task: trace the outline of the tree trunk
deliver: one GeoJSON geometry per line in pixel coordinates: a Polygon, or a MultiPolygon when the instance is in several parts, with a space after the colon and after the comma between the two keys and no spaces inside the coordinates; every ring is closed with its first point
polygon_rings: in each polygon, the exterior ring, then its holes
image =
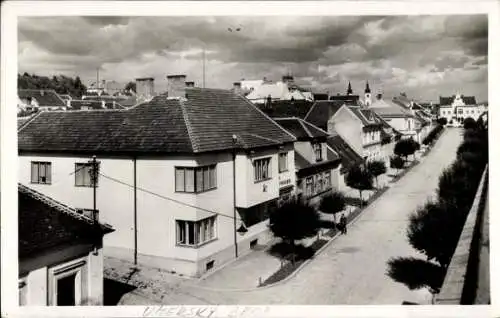
{"type": "Polygon", "coordinates": [[[360,194],[360,207],[364,206],[363,205],[362,192],[362,191],[363,190],[359,190],[360,194]]]}
{"type": "Polygon", "coordinates": [[[375,176],[376,180],[376,186],[378,189],[378,176],[375,176]]]}

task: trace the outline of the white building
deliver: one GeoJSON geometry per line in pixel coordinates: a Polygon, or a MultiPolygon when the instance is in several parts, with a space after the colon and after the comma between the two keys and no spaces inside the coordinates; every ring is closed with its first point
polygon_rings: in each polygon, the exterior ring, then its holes
{"type": "Polygon", "coordinates": [[[27,112],[43,110],[49,111],[58,110],[64,110],[68,107],[66,103],[54,90],[48,89],[18,89],[18,115],[22,110],[27,112]]]}
{"type": "Polygon", "coordinates": [[[24,306],[36,305],[47,306],[67,306],[90,305],[96,306],[103,305],[103,264],[102,241],[104,235],[113,231],[109,225],[99,223],[97,216],[83,214],[23,185],[19,185],[18,189],[19,203],[19,305],[24,306]]]}
{"type": "Polygon", "coordinates": [[[477,120],[481,114],[488,109],[483,105],[478,105],[474,96],[467,96],[461,95],[458,93],[451,97],[444,97],[440,96],[439,116],[447,119],[449,125],[459,126],[463,124],[464,119],[469,117],[477,120]]]}
{"type": "MultiPolygon", "coordinates": [[[[300,100],[313,101],[314,99],[312,93],[301,88],[295,84],[292,76],[289,75],[283,76],[282,81],[272,82],[264,81],[257,85],[259,82],[252,83],[254,85],[246,96],[252,103],[261,104],[268,102],[269,100],[273,101],[282,100],[300,100]]],[[[244,91],[249,86],[248,83],[241,82],[241,87],[244,91]]]]}
{"type": "Polygon", "coordinates": [[[155,266],[191,276],[197,276],[234,258],[236,254],[234,240],[237,240],[238,256],[257,244],[264,243],[269,239],[268,216],[277,203],[280,193],[280,181],[286,180],[295,185],[293,136],[264,114],[245,98],[226,90],[185,88],[185,76],[168,76],[168,96],[157,96],[150,101],[125,110],[58,112],[40,114],[19,130],[20,182],[76,208],[90,209],[93,205],[93,184],[89,177],[89,159],[95,154],[99,162],[99,175],[96,200],[101,219],[113,225],[116,231],[104,238],[105,253],[117,257],[155,266]],[[278,166],[279,158],[286,161],[291,169],[280,172],[278,166]]]}

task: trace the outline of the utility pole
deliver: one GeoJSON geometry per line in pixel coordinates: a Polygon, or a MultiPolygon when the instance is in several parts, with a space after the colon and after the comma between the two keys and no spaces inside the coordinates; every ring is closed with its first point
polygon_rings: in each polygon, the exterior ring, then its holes
{"type": "Polygon", "coordinates": [[[97,91],[99,91],[99,85],[100,87],[99,80],[99,66],[97,69],[97,82],[96,83],[97,87],[97,91]]]}
{"type": "Polygon", "coordinates": [[[233,209],[233,217],[234,235],[235,257],[236,258],[238,258],[238,247],[237,242],[236,213],[236,154],[237,136],[233,134],[232,138],[233,144],[233,204],[234,202],[233,209]]]}
{"type": "Polygon", "coordinates": [[[91,168],[89,172],[90,174],[91,181],[93,188],[93,216],[94,222],[97,222],[97,218],[96,197],[97,183],[99,171],[98,170],[98,163],[96,159],[96,158],[95,154],[89,162],[91,164],[91,168]]]}
{"type": "Polygon", "coordinates": [[[204,45],[202,54],[203,60],[203,88],[205,88],[205,66],[206,60],[205,62],[206,58],[206,49],[204,45]]]}

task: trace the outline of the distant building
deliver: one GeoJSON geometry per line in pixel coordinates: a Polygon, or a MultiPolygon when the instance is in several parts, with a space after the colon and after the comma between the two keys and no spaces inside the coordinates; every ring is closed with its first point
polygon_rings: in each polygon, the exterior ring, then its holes
{"type": "MultiPolygon", "coordinates": [[[[326,142],[328,134],[319,128],[301,119],[292,117],[290,118],[274,118],[275,121],[298,139],[294,144],[295,156],[295,171],[297,175],[297,197],[314,205],[319,204],[321,198],[334,190],[338,190],[340,164],[341,158],[332,150],[327,148],[326,142]]],[[[285,164],[280,162],[280,171],[288,170],[290,168],[285,164]]]]}
{"type": "MultiPolygon", "coordinates": [[[[312,93],[300,87],[294,83],[293,76],[287,75],[282,77],[282,81],[274,82],[263,82],[259,85],[250,88],[251,90],[246,96],[250,101],[256,104],[262,104],[275,101],[292,100],[301,101],[299,100],[313,101],[314,99],[312,93]]],[[[243,81],[242,83],[242,89],[243,87],[243,81]]]]}
{"type": "Polygon", "coordinates": [[[345,95],[342,95],[339,93],[335,95],[330,96],[329,100],[333,101],[340,102],[349,106],[359,106],[363,103],[362,102],[359,95],[355,95],[353,92],[352,87],[350,82],[349,81],[347,90],[345,95]]]}
{"type": "MultiPolygon", "coordinates": [[[[103,257],[102,244],[104,235],[113,231],[110,225],[99,223],[98,214],[91,211],[79,211],[62,204],[26,186],[19,184],[18,189],[19,251],[19,301],[20,305],[56,306],[103,305],[103,257]]],[[[47,175],[46,166],[42,169],[42,164],[38,163],[37,180],[42,177],[42,171],[46,182],[51,183],[49,171],[47,175]]]]}
{"type": "Polygon", "coordinates": [[[449,97],[444,97],[440,96],[439,111],[439,116],[448,120],[448,124],[452,125],[459,126],[463,124],[464,119],[469,117],[477,120],[482,113],[488,109],[483,105],[478,105],[474,96],[465,96],[458,93],[453,96],[449,97]]]}
{"type": "Polygon", "coordinates": [[[18,110],[31,111],[39,111],[46,110],[44,111],[59,110],[65,110],[67,106],[66,102],[53,90],[47,89],[18,89],[18,110]]]}

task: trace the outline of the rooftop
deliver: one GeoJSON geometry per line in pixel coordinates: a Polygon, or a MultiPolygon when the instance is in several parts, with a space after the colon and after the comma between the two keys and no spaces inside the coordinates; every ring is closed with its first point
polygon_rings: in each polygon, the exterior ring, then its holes
{"type": "Polygon", "coordinates": [[[306,115],[304,119],[308,122],[314,125],[323,129],[326,129],[328,120],[344,105],[344,101],[316,101],[312,106],[309,111],[306,115]]]}
{"type": "Polygon", "coordinates": [[[250,149],[262,147],[276,146],[295,141],[295,138],[246,99],[227,90],[214,89],[186,88],[187,99],[168,98],[164,95],[157,96],[150,101],[125,110],[98,110],[90,112],[42,112],[18,131],[18,150],[23,151],[48,152],[130,154],[192,153],[198,153],[214,151],[225,151],[236,148],[250,149]],[[235,146],[232,135],[237,135],[238,141],[235,146]]]}
{"type": "Polygon", "coordinates": [[[33,98],[37,101],[39,106],[44,107],[66,107],[66,103],[59,96],[54,90],[48,89],[18,89],[18,95],[20,99],[29,99],[33,98]]]}
{"type": "Polygon", "coordinates": [[[71,208],[60,203],[42,194],[23,185],[18,184],[18,192],[19,244],[19,257],[22,259],[64,244],[73,244],[80,241],[100,237],[105,234],[113,231],[110,225],[98,223],[71,208]]]}
{"type": "Polygon", "coordinates": [[[344,140],[337,134],[331,135],[327,138],[327,145],[337,153],[340,157],[342,165],[341,170],[341,174],[347,172],[350,167],[356,165],[362,164],[364,161],[362,157],[344,140]]]}
{"type": "Polygon", "coordinates": [[[295,136],[299,140],[312,140],[318,138],[325,138],[329,135],[326,132],[315,126],[307,122],[302,119],[298,118],[288,117],[290,118],[272,118],[290,133],[295,136]]]}

